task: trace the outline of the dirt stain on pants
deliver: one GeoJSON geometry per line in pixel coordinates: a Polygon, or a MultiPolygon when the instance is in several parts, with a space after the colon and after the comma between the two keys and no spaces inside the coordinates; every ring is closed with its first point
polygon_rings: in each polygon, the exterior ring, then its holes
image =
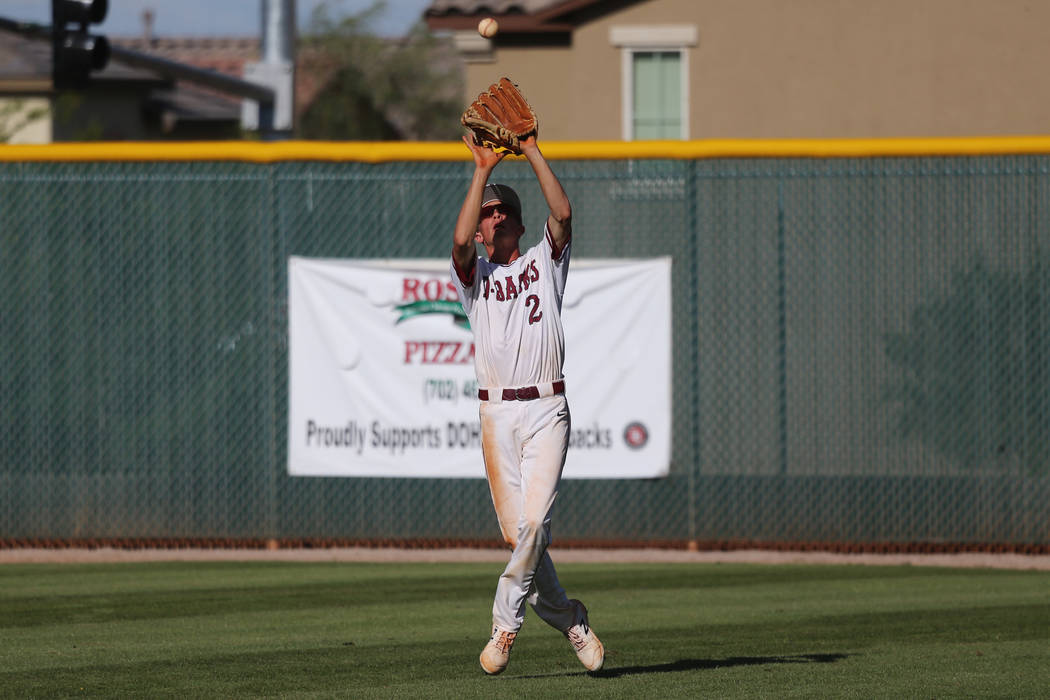
{"type": "Polygon", "coordinates": [[[566,399],[562,394],[535,400],[480,404],[483,454],[491,496],[504,540],[512,547],[512,555],[498,582],[493,607],[493,624],[515,632],[523,623],[527,603],[531,605],[540,618],[562,632],[573,624],[573,609],[560,583],[549,553],[551,516],[566,458],[571,421],[566,399]]]}

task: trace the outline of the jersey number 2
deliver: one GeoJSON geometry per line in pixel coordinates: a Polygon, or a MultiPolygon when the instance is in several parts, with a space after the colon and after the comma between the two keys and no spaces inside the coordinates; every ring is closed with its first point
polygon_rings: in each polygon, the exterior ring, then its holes
{"type": "Polygon", "coordinates": [[[526,299],[526,305],[529,309],[529,324],[531,325],[539,322],[542,317],[542,313],[539,309],[539,299],[537,295],[533,294],[528,296],[526,299]]]}

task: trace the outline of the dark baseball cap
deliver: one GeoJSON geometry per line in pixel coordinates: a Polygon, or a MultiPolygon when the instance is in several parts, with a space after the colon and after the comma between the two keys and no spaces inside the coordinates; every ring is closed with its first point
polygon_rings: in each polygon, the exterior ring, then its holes
{"type": "Polygon", "coordinates": [[[484,189],[481,208],[499,202],[514,210],[519,220],[521,219],[521,205],[520,200],[516,192],[509,186],[502,184],[487,184],[484,189]]]}

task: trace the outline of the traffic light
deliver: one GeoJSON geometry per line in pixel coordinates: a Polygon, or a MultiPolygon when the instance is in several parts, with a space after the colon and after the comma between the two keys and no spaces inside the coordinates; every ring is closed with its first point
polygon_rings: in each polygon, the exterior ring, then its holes
{"type": "Polygon", "coordinates": [[[86,86],[90,72],[100,70],[106,66],[110,53],[109,41],[104,37],[90,34],[88,30],[90,24],[103,22],[109,5],[107,0],[52,0],[52,77],[54,89],[77,89],[86,86]]]}

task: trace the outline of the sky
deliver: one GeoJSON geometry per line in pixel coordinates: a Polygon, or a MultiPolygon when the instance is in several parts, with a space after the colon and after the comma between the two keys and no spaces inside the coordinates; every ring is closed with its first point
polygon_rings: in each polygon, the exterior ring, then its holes
{"type": "MultiPolygon", "coordinates": [[[[261,32],[261,8],[264,0],[109,0],[109,8],[105,20],[92,31],[113,36],[139,36],[143,33],[142,12],[147,9],[154,10],[154,36],[259,36],[261,32]]],[[[431,0],[386,0],[387,10],[371,27],[380,36],[402,36],[420,18],[431,0]]],[[[50,24],[51,3],[46,0],[0,0],[0,18],[50,24]]],[[[374,0],[296,0],[297,25],[301,29],[308,26],[310,14],[317,5],[327,2],[332,17],[356,14],[372,5],[374,0]]]]}

